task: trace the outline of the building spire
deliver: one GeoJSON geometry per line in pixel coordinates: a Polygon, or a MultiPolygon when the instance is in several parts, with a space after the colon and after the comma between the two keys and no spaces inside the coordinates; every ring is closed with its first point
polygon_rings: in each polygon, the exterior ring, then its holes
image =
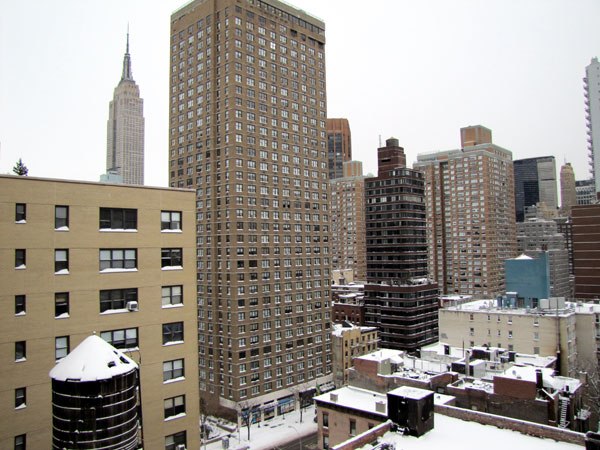
{"type": "Polygon", "coordinates": [[[127,32],[126,51],[124,57],[123,64],[123,68],[121,81],[134,81],[132,75],[131,64],[131,60],[129,52],[129,25],[128,23],[127,32]]]}

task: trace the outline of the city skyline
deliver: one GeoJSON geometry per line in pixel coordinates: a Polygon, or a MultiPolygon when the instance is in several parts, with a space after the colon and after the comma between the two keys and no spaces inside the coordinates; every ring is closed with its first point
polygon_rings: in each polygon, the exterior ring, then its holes
{"type": "MultiPolygon", "coordinates": [[[[578,180],[590,177],[587,155],[583,82],[585,67],[599,53],[595,45],[600,33],[592,24],[600,5],[593,2],[529,2],[525,7],[513,1],[505,4],[458,2],[415,5],[404,2],[379,2],[375,8],[360,8],[358,3],[342,9],[337,1],[296,0],[293,5],[317,15],[326,22],[329,117],[348,117],[353,134],[353,158],[364,162],[366,174],[376,172],[376,151],[379,141],[394,135],[406,150],[409,167],[419,153],[460,147],[454,131],[463,126],[481,124],[494,129],[496,139],[512,150],[514,159],[554,155],[560,167],[569,155],[578,180]],[[355,29],[368,30],[369,40],[364,33],[350,33],[355,29]],[[371,104],[379,105],[375,115],[371,104]]],[[[185,3],[173,0],[154,4],[106,2],[101,5],[71,2],[49,5],[39,2],[2,5],[0,52],[3,66],[16,69],[0,73],[0,173],[8,173],[20,156],[33,176],[97,180],[104,169],[106,98],[110,98],[122,63],[114,56],[122,53],[122,37],[129,21],[131,25],[131,51],[136,60],[136,77],[145,100],[146,132],[146,184],[167,186],[166,151],[168,146],[167,77],[169,15],[185,3]],[[14,42],[25,21],[34,32],[14,42]],[[49,14],[57,19],[51,23],[45,20],[49,14]]]]}

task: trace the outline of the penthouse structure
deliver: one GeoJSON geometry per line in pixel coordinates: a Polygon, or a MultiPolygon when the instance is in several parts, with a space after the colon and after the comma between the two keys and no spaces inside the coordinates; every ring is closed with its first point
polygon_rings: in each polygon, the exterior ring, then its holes
{"type": "Polygon", "coordinates": [[[200,393],[214,411],[234,413],[241,401],[250,401],[258,407],[291,403],[295,386],[322,383],[331,378],[330,240],[329,179],[326,115],[325,25],[320,19],[278,0],[216,1],[194,0],[171,15],[169,184],[196,189],[197,286],[200,393]]]}
{"type": "Polygon", "coordinates": [[[429,280],[427,269],[426,218],[424,191],[425,181],[422,173],[406,167],[406,157],[396,138],[386,140],[386,146],[378,149],[378,176],[366,179],[367,282],[364,289],[365,325],[378,327],[382,347],[410,350],[414,350],[437,340],[438,327],[437,323],[438,295],[437,284],[429,280]]]}
{"type": "MultiPolygon", "coordinates": [[[[332,179],[349,176],[344,169],[344,163],[352,160],[351,134],[348,120],[344,118],[329,118],[327,121],[328,155],[329,178],[332,179]]],[[[361,174],[362,176],[362,165],[361,168],[361,174]]]]}
{"type": "MultiPolygon", "coordinates": [[[[177,444],[191,448],[199,446],[197,323],[195,284],[194,192],[189,190],[117,185],[1,175],[0,182],[1,235],[6,236],[0,248],[0,300],[8,310],[0,331],[0,390],[1,400],[0,448],[48,448],[52,439],[52,404],[70,407],[72,400],[62,397],[53,399],[49,371],[85,339],[94,333],[119,350],[139,366],[141,417],[142,432],[137,441],[146,448],[176,448],[177,444]]],[[[67,375],[51,374],[59,382],[74,383],[81,377],[102,379],[111,368],[96,375],[89,364],[76,376],[73,365],[65,364],[67,375]]],[[[97,421],[92,425],[100,429],[93,439],[102,437],[102,424],[116,423],[97,421]]],[[[71,392],[71,387],[62,384],[56,388],[63,394],[71,392]]],[[[60,431],[75,432],[63,419],[60,431]]],[[[139,431],[129,423],[125,428],[135,436],[139,431]]],[[[91,428],[79,428],[81,438],[91,428]]],[[[95,403],[110,404],[108,397],[95,403]]],[[[97,355],[95,365],[107,355],[97,355]]],[[[123,373],[133,374],[132,365],[123,373]]]]}
{"type": "Polygon", "coordinates": [[[442,293],[481,296],[504,292],[504,261],[516,255],[515,203],[512,158],[511,152],[492,143],[491,130],[481,126],[461,128],[461,149],[419,155],[414,168],[423,172],[426,183],[425,194],[427,205],[427,227],[429,270],[432,278],[436,280],[442,293]]]}

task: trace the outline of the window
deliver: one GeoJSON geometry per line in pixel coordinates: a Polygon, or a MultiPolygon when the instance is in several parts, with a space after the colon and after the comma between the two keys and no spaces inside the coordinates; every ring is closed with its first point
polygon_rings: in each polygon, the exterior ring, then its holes
{"type": "Polygon", "coordinates": [[[122,329],[118,330],[104,331],[100,333],[100,337],[112,345],[116,348],[121,349],[129,349],[134,348],[138,346],[138,332],[137,328],[132,328],[128,329],[122,329]]]}
{"type": "Polygon", "coordinates": [[[349,432],[351,436],[357,435],[356,434],[356,421],[352,419],[350,419],[349,422],[349,432]]]}
{"type": "Polygon", "coordinates": [[[182,230],[181,211],[161,211],[161,230],[182,230]]]}
{"type": "Polygon", "coordinates": [[[183,342],[184,338],[183,329],[183,322],[175,322],[171,323],[163,324],[163,345],[170,343],[183,342]]]}
{"type": "Polygon", "coordinates": [[[26,312],[26,296],[24,295],[15,295],[15,315],[24,315],[26,312]]]}
{"type": "Polygon", "coordinates": [[[175,416],[179,414],[185,414],[185,395],[181,395],[175,397],[169,398],[164,400],[164,418],[166,419],[175,416]]]}
{"type": "Polygon", "coordinates": [[[99,255],[100,261],[100,271],[111,269],[124,269],[129,270],[137,268],[137,249],[100,249],[99,255]]]}
{"type": "Polygon", "coordinates": [[[15,249],[15,268],[18,269],[24,269],[26,266],[26,250],[24,249],[15,249]]]}
{"type": "Polygon", "coordinates": [[[64,357],[69,353],[70,349],[70,340],[69,336],[55,337],[55,359],[58,360],[64,357]]]}
{"type": "Polygon", "coordinates": [[[25,223],[26,219],[26,204],[22,203],[16,203],[15,208],[15,222],[20,223],[25,223]]]}
{"type": "Polygon", "coordinates": [[[166,381],[184,377],[184,361],[185,360],[181,359],[174,360],[163,362],[163,381],[166,381]]]}
{"type": "Polygon", "coordinates": [[[15,342],[15,362],[27,360],[26,359],[26,341],[19,341],[15,342]]]}
{"type": "Polygon", "coordinates": [[[181,445],[185,446],[187,445],[186,436],[186,431],[182,431],[165,437],[165,450],[177,450],[177,447],[181,445]]]}
{"type": "Polygon", "coordinates": [[[55,206],[55,229],[68,229],[69,223],[69,206],[55,206]]]}
{"type": "Polygon", "coordinates": [[[102,229],[125,230],[133,230],[137,229],[137,209],[107,208],[102,208],[101,206],[99,217],[99,228],[102,229]]]}
{"type": "Polygon", "coordinates": [[[19,408],[20,409],[25,407],[26,405],[26,387],[21,387],[23,388],[19,388],[15,389],[15,409],[19,408]]]}
{"type": "Polygon", "coordinates": [[[323,443],[324,449],[328,449],[329,447],[329,436],[327,435],[323,435],[323,443]]]}
{"type": "Polygon", "coordinates": [[[329,414],[324,412],[322,416],[323,422],[323,428],[328,428],[329,424],[328,415],[329,414]]]}
{"type": "Polygon", "coordinates": [[[69,249],[55,249],[54,263],[54,267],[55,273],[68,273],[69,267],[69,249]]]}
{"type": "Polygon", "coordinates": [[[69,317],[69,292],[62,292],[60,293],[55,293],[55,318],[62,318],[69,317]]]}
{"type": "Polygon", "coordinates": [[[14,441],[14,450],[25,450],[26,448],[26,436],[27,435],[23,434],[21,435],[15,436],[14,441]]]}
{"type": "Polygon", "coordinates": [[[162,306],[164,307],[170,305],[180,305],[183,303],[182,294],[182,288],[181,284],[176,286],[162,286],[162,306]]]}
{"type": "Polygon", "coordinates": [[[138,302],[138,288],[127,288],[125,289],[101,290],[100,293],[100,313],[111,310],[123,310],[127,308],[127,303],[133,301],[138,302]]]}
{"type": "Polygon", "coordinates": [[[182,248],[163,248],[161,252],[161,268],[170,267],[182,267],[182,248]]]}

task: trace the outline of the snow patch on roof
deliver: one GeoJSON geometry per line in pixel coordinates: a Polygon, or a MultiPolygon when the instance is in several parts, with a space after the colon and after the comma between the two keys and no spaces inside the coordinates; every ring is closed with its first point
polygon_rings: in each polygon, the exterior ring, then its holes
{"type": "Polygon", "coordinates": [[[138,367],[136,363],[131,359],[98,336],[94,335],[88,337],[83,341],[72,351],[67,356],[60,360],[50,372],[50,377],[56,380],[61,381],[73,380],[82,382],[102,380],[129,373],[138,367]]]}

